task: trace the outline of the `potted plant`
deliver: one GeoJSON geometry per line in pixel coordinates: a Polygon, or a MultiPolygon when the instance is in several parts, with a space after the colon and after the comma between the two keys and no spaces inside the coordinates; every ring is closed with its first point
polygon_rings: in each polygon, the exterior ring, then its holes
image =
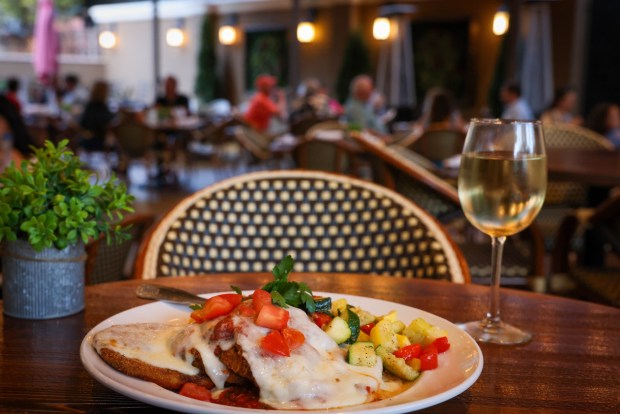
{"type": "Polygon", "coordinates": [[[84,264],[86,256],[83,244],[103,233],[109,241],[116,236],[123,238],[127,236],[118,224],[126,212],[132,212],[133,196],[127,194],[126,186],[113,176],[101,184],[93,173],[82,168],[82,162],[67,148],[68,140],[63,140],[57,146],[47,140],[43,148],[33,148],[34,156],[30,161],[23,161],[20,167],[13,165],[6,168],[0,176],[0,240],[2,247],[3,291],[4,313],[11,316],[32,319],[45,319],[64,316],[80,312],[84,307],[84,264]]]}

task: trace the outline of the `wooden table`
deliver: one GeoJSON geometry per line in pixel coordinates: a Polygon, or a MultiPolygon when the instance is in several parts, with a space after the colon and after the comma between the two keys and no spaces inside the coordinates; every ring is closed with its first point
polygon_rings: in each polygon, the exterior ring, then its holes
{"type": "Polygon", "coordinates": [[[620,152],[608,151],[597,151],[577,149],[567,149],[551,149],[547,150],[547,159],[549,178],[557,181],[562,180],[579,182],[590,185],[603,186],[620,186],[620,152]]]}
{"type": "MultiPolygon", "coordinates": [[[[551,413],[620,412],[620,310],[595,304],[513,290],[502,290],[503,311],[508,321],[532,331],[534,336],[529,344],[516,347],[504,347],[486,344],[481,345],[485,360],[482,375],[470,389],[459,396],[422,412],[429,413],[551,413]]],[[[80,363],[79,346],[86,333],[105,318],[127,309],[148,302],[135,297],[135,289],[141,281],[133,280],[86,287],[86,311],[73,316],[49,321],[27,321],[0,315],[0,412],[149,412],[164,412],[111,391],[91,378],[80,363]]],[[[415,280],[363,275],[295,274],[291,279],[309,282],[313,289],[374,297],[418,307],[454,322],[479,318],[486,309],[488,287],[474,285],[459,285],[446,282],[415,280]]],[[[197,293],[228,290],[231,283],[245,289],[252,289],[272,278],[265,274],[211,275],[206,277],[157,279],[156,283],[178,287],[197,293]]]]}

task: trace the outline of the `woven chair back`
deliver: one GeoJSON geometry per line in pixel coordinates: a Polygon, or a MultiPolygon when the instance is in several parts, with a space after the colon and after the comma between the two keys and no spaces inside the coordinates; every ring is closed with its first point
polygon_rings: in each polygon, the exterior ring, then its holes
{"type": "Polygon", "coordinates": [[[206,188],[180,202],[158,225],[142,248],[136,276],[147,279],[162,276],[175,276],[213,273],[268,272],[286,255],[291,254],[297,261],[295,270],[307,272],[348,272],[450,280],[461,283],[469,280],[468,269],[460,252],[442,226],[429,214],[409,200],[386,188],[358,179],[316,171],[269,171],[250,174],[227,180],[206,188]]]}
{"type": "Polygon", "coordinates": [[[442,129],[428,130],[418,139],[407,147],[428,159],[434,162],[438,162],[462,152],[465,139],[465,134],[459,130],[442,129]]]}

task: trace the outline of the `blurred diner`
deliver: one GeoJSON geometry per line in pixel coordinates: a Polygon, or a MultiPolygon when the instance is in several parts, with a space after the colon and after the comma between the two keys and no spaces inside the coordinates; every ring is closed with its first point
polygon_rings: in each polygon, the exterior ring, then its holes
{"type": "Polygon", "coordinates": [[[164,83],[164,89],[163,94],[157,96],[155,103],[155,107],[162,111],[173,111],[177,109],[183,110],[185,116],[190,115],[189,100],[187,96],[178,92],[178,82],[175,76],[170,75],[165,78],[164,83]]]}
{"type": "Polygon", "coordinates": [[[577,92],[572,86],[566,86],[556,89],[553,100],[550,106],[542,113],[540,118],[542,123],[567,123],[575,125],[580,125],[583,123],[583,119],[575,113],[577,102],[577,92]]]}
{"type": "Polygon", "coordinates": [[[500,94],[500,98],[504,106],[502,114],[502,119],[525,120],[534,120],[535,118],[532,110],[526,100],[522,97],[521,86],[518,82],[507,82],[501,89],[500,94]]]}
{"type": "Polygon", "coordinates": [[[6,85],[6,90],[4,95],[15,107],[20,115],[22,111],[22,105],[21,100],[19,96],[20,87],[20,83],[19,79],[15,77],[7,78],[6,85]]]}
{"type": "Polygon", "coordinates": [[[344,115],[346,120],[352,127],[364,129],[369,129],[377,132],[383,134],[387,133],[387,128],[385,124],[375,112],[375,110],[370,99],[374,91],[374,82],[370,76],[364,74],[354,77],[350,84],[349,93],[349,97],[344,108],[344,115]]]}
{"type": "Polygon", "coordinates": [[[110,124],[115,115],[109,108],[107,103],[109,90],[108,82],[102,81],[97,81],[93,86],[87,103],[81,116],[80,123],[81,127],[87,132],[86,136],[80,141],[80,146],[88,151],[104,151],[106,144],[106,139],[110,124]]]}
{"type": "Polygon", "coordinates": [[[596,105],[589,114],[587,120],[587,127],[605,137],[613,144],[616,149],[620,150],[620,106],[614,103],[604,102],[596,105]]]}
{"type": "Polygon", "coordinates": [[[287,102],[284,90],[276,89],[277,81],[276,77],[266,74],[262,74],[257,77],[254,84],[256,91],[250,101],[246,112],[243,117],[246,122],[260,132],[266,132],[270,126],[270,121],[274,118],[285,119],[287,112],[287,102]]]}

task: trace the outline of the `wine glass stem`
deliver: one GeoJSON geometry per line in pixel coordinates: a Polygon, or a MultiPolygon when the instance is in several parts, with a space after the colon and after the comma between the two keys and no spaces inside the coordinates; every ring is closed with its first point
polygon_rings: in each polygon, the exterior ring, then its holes
{"type": "Polygon", "coordinates": [[[489,310],[486,315],[484,323],[487,328],[498,328],[500,321],[500,283],[502,259],[504,244],[506,239],[505,235],[500,237],[492,237],[492,271],[491,288],[489,302],[489,310]]]}

